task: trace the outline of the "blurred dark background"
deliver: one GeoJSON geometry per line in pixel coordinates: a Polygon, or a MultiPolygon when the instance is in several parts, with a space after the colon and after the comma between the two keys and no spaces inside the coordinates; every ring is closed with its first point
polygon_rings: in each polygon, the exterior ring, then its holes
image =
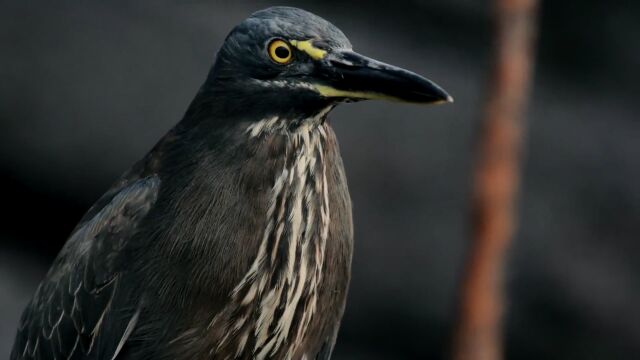
{"type": "MultiPolygon", "coordinates": [[[[207,73],[215,53],[229,30],[252,12],[276,3],[266,1],[55,1],[4,0],[0,2],[0,180],[2,187],[0,238],[0,358],[8,355],[20,313],[76,222],[102,192],[180,118],[207,73]]],[[[542,4],[536,76],[529,113],[528,146],[524,163],[519,226],[507,272],[506,353],[508,359],[640,359],[640,106],[637,99],[640,88],[640,2],[586,0],[579,2],[547,1],[542,4]]],[[[278,3],[302,7],[326,18],[346,32],[357,51],[410,69],[434,79],[456,97],[453,105],[430,108],[373,102],[344,105],[333,112],[332,121],[340,141],[354,205],[356,248],[350,297],[334,359],[409,359],[446,357],[455,309],[455,290],[462,268],[468,236],[468,202],[474,138],[485,93],[491,43],[490,9],[488,1],[455,0],[411,1],[306,1],[278,3]]]]}

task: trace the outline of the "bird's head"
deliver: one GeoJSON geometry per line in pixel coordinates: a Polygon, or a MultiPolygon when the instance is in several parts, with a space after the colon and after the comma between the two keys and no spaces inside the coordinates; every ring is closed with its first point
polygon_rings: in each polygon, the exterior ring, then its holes
{"type": "Polygon", "coordinates": [[[353,51],[351,44],[342,31],[324,19],[300,9],[288,7],[272,7],[255,13],[236,27],[227,37],[220,51],[207,83],[223,91],[226,97],[238,100],[235,107],[258,108],[280,116],[283,112],[301,112],[309,115],[332,106],[339,102],[378,99],[427,104],[452,102],[451,96],[433,82],[412,72],[361,55],[353,51]]]}

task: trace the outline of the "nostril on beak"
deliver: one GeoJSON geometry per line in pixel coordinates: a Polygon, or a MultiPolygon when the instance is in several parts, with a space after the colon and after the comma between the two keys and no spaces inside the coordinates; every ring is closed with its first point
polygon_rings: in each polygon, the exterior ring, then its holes
{"type": "Polygon", "coordinates": [[[367,62],[361,56],[354,53],[350,51],[344,51],[335,53],[329,58],[329,64],[336,68],[350,70],[358,69],[367,66],[367,62]]]}
{"type": "Polygon", "coordinates": [[[332,59],[329,62],[333,67],[341,69],[353,70],[354,69],[360,68],[364,65],[355,64],[351,62],[343,60],[332,59]]]}

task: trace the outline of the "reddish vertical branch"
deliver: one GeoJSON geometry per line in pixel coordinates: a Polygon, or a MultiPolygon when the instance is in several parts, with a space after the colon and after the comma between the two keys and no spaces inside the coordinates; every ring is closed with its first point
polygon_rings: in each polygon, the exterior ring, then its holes
{"type": "Polygon", "coordinates": [[[472,242],[461,288],[458,324],[454,336],[453,360],[497,360],[503,357],[502,335],[503,289],[502,279],[505,254],[514,231],[516,220],[516,200],[518,189],[521,151],[524,132],[524,114],[532,68],[537,0],[493,0],[496,29],[493,68],[486,107],[477,145],[477,159],[474,171],[471,213],[472,219],[472,242]]]}

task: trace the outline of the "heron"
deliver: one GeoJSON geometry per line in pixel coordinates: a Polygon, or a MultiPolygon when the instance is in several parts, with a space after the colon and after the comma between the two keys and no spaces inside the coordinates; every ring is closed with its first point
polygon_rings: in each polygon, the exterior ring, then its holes
{"type": "Polygon", "coordinates": [[[317,15],[293,7],[273,7],[255,13],[235,27],[226,37],[205,80],[183,117],[143,158],[132,166],[84,215],[57,256],[21,317],[11,359],[329,359],[333,350],[347,297],[353,248],[353,228],[351,202],[336,136],[327,118],[332,109],[341,103],[373,99],[428,104],[452,102],[451,96],[432,81],[414,73],[358,54],[342,31],[317,15]]]}

